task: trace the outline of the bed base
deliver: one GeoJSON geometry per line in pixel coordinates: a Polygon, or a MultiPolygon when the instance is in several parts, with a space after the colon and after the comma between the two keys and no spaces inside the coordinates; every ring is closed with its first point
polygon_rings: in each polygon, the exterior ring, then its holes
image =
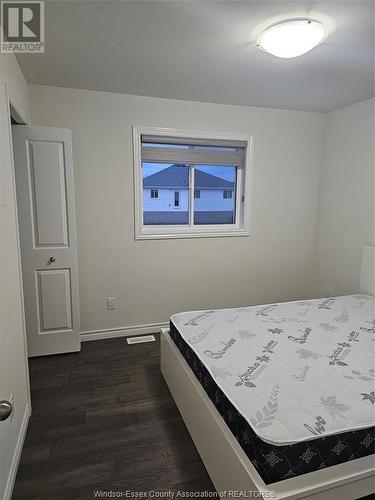
{"type": "Polygon", "coordinates": [[[209,475],[217,491],[224,500],[236,496],[231,492],[240,492],[244,499],[244,491],[248,498],[274,498],[278,500],[286,499],[327,500],[354,500],[375,492],[374,474],[375,470],[374,456],[369,456],[278,482],[266,485],[236,440],[169,335],[169,329],[162,329],[161,338],[161,371],[209,475]]]}

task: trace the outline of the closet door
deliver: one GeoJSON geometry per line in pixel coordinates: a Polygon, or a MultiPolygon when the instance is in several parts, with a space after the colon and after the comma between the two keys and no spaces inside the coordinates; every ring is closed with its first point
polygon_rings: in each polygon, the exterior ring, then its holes
{"type": "Polygon", "coordinates": [[[13,127],[14,155],[21,249],[27,338],[29,356],[36,356],[76,351],[80,351],[79,320],[78,273],[73,174],[71,135],[68,129],[18,125],[13,127]]]}

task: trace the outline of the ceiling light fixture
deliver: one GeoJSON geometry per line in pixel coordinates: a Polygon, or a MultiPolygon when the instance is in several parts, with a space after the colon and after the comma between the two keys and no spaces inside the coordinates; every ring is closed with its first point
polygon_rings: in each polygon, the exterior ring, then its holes
{"type": "Polygon", "coordinates": [[[291,58],[300,56],[308,52],[322,42],[327,37],[327,31],[323,23],[319,21],[307,18],[297,18],[282,21],[270,26],[263,31],[258,38],[257,45],[263,50],[277,57],[286,58],[291,58]]]}

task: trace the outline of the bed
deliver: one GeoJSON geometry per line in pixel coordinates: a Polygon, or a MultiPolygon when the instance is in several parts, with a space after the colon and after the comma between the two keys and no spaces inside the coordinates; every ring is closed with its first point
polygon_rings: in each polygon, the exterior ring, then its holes
{"type": "Polygon", "coordinates": [[[230,491],[245,492],[276,498],[355,499],[374,492],[374,365],[374,301],[373,292],[374,248],[365,246],[361,275],[361,294],[233,309],[185,312],[172,316],[169,330],[163,329],[161,343],[161,366],[162,372],[216,489],[224,498],[234,496],[230,491]]]}

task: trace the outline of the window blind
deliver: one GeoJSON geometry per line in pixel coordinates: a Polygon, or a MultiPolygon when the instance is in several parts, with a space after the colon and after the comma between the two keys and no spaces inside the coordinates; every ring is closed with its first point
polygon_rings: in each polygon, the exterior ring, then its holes
{"type": "Polygon", "coordinates": [[[149,162],[172,163],[194,164],[215,165],[224,165],[243,166],[245,162],[245,154],[247,146],[247,141],[237,141],[210,139],[190,138],[173,137],[154,135],[141,135],[141,149],[142,161],[149,162]]]}

